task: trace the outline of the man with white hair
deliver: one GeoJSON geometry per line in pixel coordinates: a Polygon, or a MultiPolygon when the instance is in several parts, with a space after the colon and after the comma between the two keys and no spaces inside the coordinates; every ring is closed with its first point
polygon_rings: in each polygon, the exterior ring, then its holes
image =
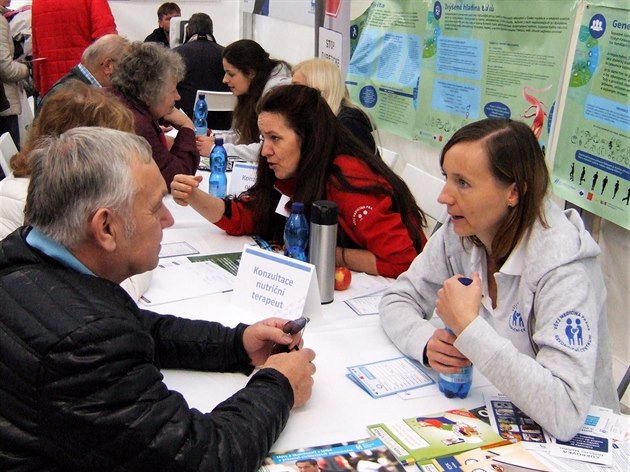
{"type": "Polygon", "coordinates": [[[56,82],[42,98],[38,106],[38,111],[49,96],[70,80],[78,80],[92,86],[101,87],[111,87],[110,77],[116,65],[126,51],[129,45],[129,41],[125,38],[117,34],[108,34],[98,39],[84,50],[80,63],[75,66],[64,76],[56,82]]]}

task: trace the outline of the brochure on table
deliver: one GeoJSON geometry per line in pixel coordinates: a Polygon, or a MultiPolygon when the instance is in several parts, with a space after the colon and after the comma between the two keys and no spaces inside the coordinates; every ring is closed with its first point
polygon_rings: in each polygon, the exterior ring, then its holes
{"type": "Polygon", "coordinates": [[[502,393],[484,395],[491,424],[495,430],[503,437],[513,442],[522,441],[526,448],[564,459],[571,459],[608,465],[612,465],[611,434],[616,418],[610,409],[594,406],[590,408],[581,431],[569,441],[559,441],[551,436],[539,425],[515,405],[502,393]]]}
{"type": "Polygon", "coordinates": [[[540,460],[536,455],[525,448],[522,442],[486,449],[475,449],[451,456],[445,456],[434,459],[428,464],[420,466],[421,472],[441,472],[445,471],[470,472],[516,472],[535,471],[552,472],[551,468],[540,460]]]}
{"type": "Polygon", "coordinates": [[[273,452],[266,458],[258,472],[295,472],[297,468],[296,462],[315,460],[320,468],[319,470],[330,470],[333,466],[335,471],[375,471],[386,470],[390,472],[405,471],[381,440],[376,438],[368,438],[359,440],[329,445],[305,448],[283,452],[273,452]]]}
{"type": "Polygon", "coordinates": [[[374,398],[378,398],[434,384],[434,380],[430,377],[418,363],[406,357],[397,358],[378,361],[366,364],[352,366],[348,367],[348,372],[347,377],[368,393],[374,398]]]}
{"type": "Polygon", "coordinates": [[[568,459],[573,459],[607,465],[612,465],[612,456],[610,432],[614,417],[612,410],[605,408],[595,406],[591,406],[582,428],[578,434],[568,441],[561,441],[554,438],[551,453],[552,456],[568,459]]]}
{"type": "Polygon", "coordinates": [[[254,311],[264,316],[278,316],[286,318],[296,318],[302,316],[306,316],[312,319],[316,315],[321,314],[321,302],[316,274],[316,270],[314,265],[255,247],[245,246],[242,254],[231,303],[241,308],[254,311]]]}
{"type": "Polygon", "coordinates": [[[525,447],[531,450],[545,451],[549,451],[552,440],[550,436],[544,431],[542,427],[511,402],[507,396],[499,392],[483,393],[490,422],[492,426],[503,438],[512,442],[523,442],[525,447]]]}
{"type": "Polygon", "coordinates": [[[227,292],[232,290],[236,279],[234,274],[226,264],[226,259],[230,259],[232,265],[237,264],[239,255],[231,254],[224,254],[207,256],[189,255],[199,253],[199,251],[186,242],[176,242],[162,245],[158,267],[153,270],[151,284],[139,301],[143,305],[149,307],[170,302],[198,297],[214,293],[227,292]]]}
{"type": "Polygon", "coordinates": [[[369,431],[384,442],[402,464],[415,463],[419,465],[429,463],[435,458],[445,456],[451,456],[471,449],[502,445],[509,443],[495,432],[489,424],[476,417],[468,410],[456,409],[368,426],[369,431]]]}

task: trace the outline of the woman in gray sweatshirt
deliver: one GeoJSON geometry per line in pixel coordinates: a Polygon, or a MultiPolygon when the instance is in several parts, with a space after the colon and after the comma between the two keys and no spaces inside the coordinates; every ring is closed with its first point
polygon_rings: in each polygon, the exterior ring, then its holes
{"type": "Polygon", "coordinates": [[[549,177],[543,153],[533,133],[524,123],[503,119],[485,119],[465,126],[454,134],[441,153],[440,162],[446,181],[438,200],[447,206],[449,217],[444,226],[429,239],[426,247],[383,297],[380,307],[382,325],[389,336],[402,352],[441,373],[453,373],[470,363],[521,409],[559,440],[569,440],[579,431],[591,405],[609,407],[618,413],[619,407],[612,379],[612,364],[606,314],[606,290],[597,258],[600,250],[575,211],[562,211],[546,198],[549,177]],[[453,334],[430,323],[434,310],[453,334]],[[472,278],[472,283],[467,286],[459,282],[460,277],[472,278]]]}

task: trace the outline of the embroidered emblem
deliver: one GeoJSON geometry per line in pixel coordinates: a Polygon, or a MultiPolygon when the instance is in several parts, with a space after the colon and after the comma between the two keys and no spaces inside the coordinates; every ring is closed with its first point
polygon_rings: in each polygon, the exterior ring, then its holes
{"type": "Polygon", "coordinates": [[[563,314],[555,321],[553,326],[554,330],[554,338],[560,345],[578,352],[583,352],[589,349],[592,343],[591,328],[586,318],[581,313],[574,311],[570,311],[563,314]]]}
{"type": "Polygon", "coordinates": [[[519,310],[518,303],[517,303],[512,306],[512,313],[509,322],[509,326],[512,331],[519,332],[525,332],[525,324],[521,314],[519,310]]]}
{"type": "Polygon", "coordinates": [[[363,219],[368,215],[369,211],[373,210],[373,207],[369,205],[363,205],[355,209],[352,216],[352,222],[355,227],[362,219],[363,219]]]}

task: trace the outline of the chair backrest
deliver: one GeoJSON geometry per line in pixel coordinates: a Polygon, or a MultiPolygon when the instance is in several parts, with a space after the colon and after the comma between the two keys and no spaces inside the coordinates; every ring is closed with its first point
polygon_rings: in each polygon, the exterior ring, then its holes
{"type": "Polygon", "coordinates": [[[378,148],[380,155],[383,160],[388,166],[388,167],[393,168],[397,160],[399,155],[397,152],[378,146],[378,148]]]}
{"type": "Polygon", "coordinates": [[[630,366],[629,366],[626,371],[617,388],[617,392],[619,400],[621,401],[624,396],[627,389],[630,383],[630,366]]]}
{"type": "Polygon", "coordinates": [[[0,165],[5,175],[8,176],[11,172],[11,168],[9,163],[12,156],[16,154],[18,151],[14,142],[9,132],[6,132],[0,136],[0,165]]]}
{"type": "Polygon", "coordinates": [[[236,105],[237,97],[230,92],[225,92],[201,90],[197,90],[195,104],[198,99],[200,94],[204,94],[208,107],[208,111],[233,111],[236,105]]]}
{"type": "Polygon", "coordinates": [[[411,164],[407,163],[404,168],[401,177],[406,183],[418,204],[429,220],[429,236],[442,225],[446,218],[447,212],[445,205],[441,204],[437,201],[438,196],[441,191],[444,184],[443,180],[411,164]]]}

